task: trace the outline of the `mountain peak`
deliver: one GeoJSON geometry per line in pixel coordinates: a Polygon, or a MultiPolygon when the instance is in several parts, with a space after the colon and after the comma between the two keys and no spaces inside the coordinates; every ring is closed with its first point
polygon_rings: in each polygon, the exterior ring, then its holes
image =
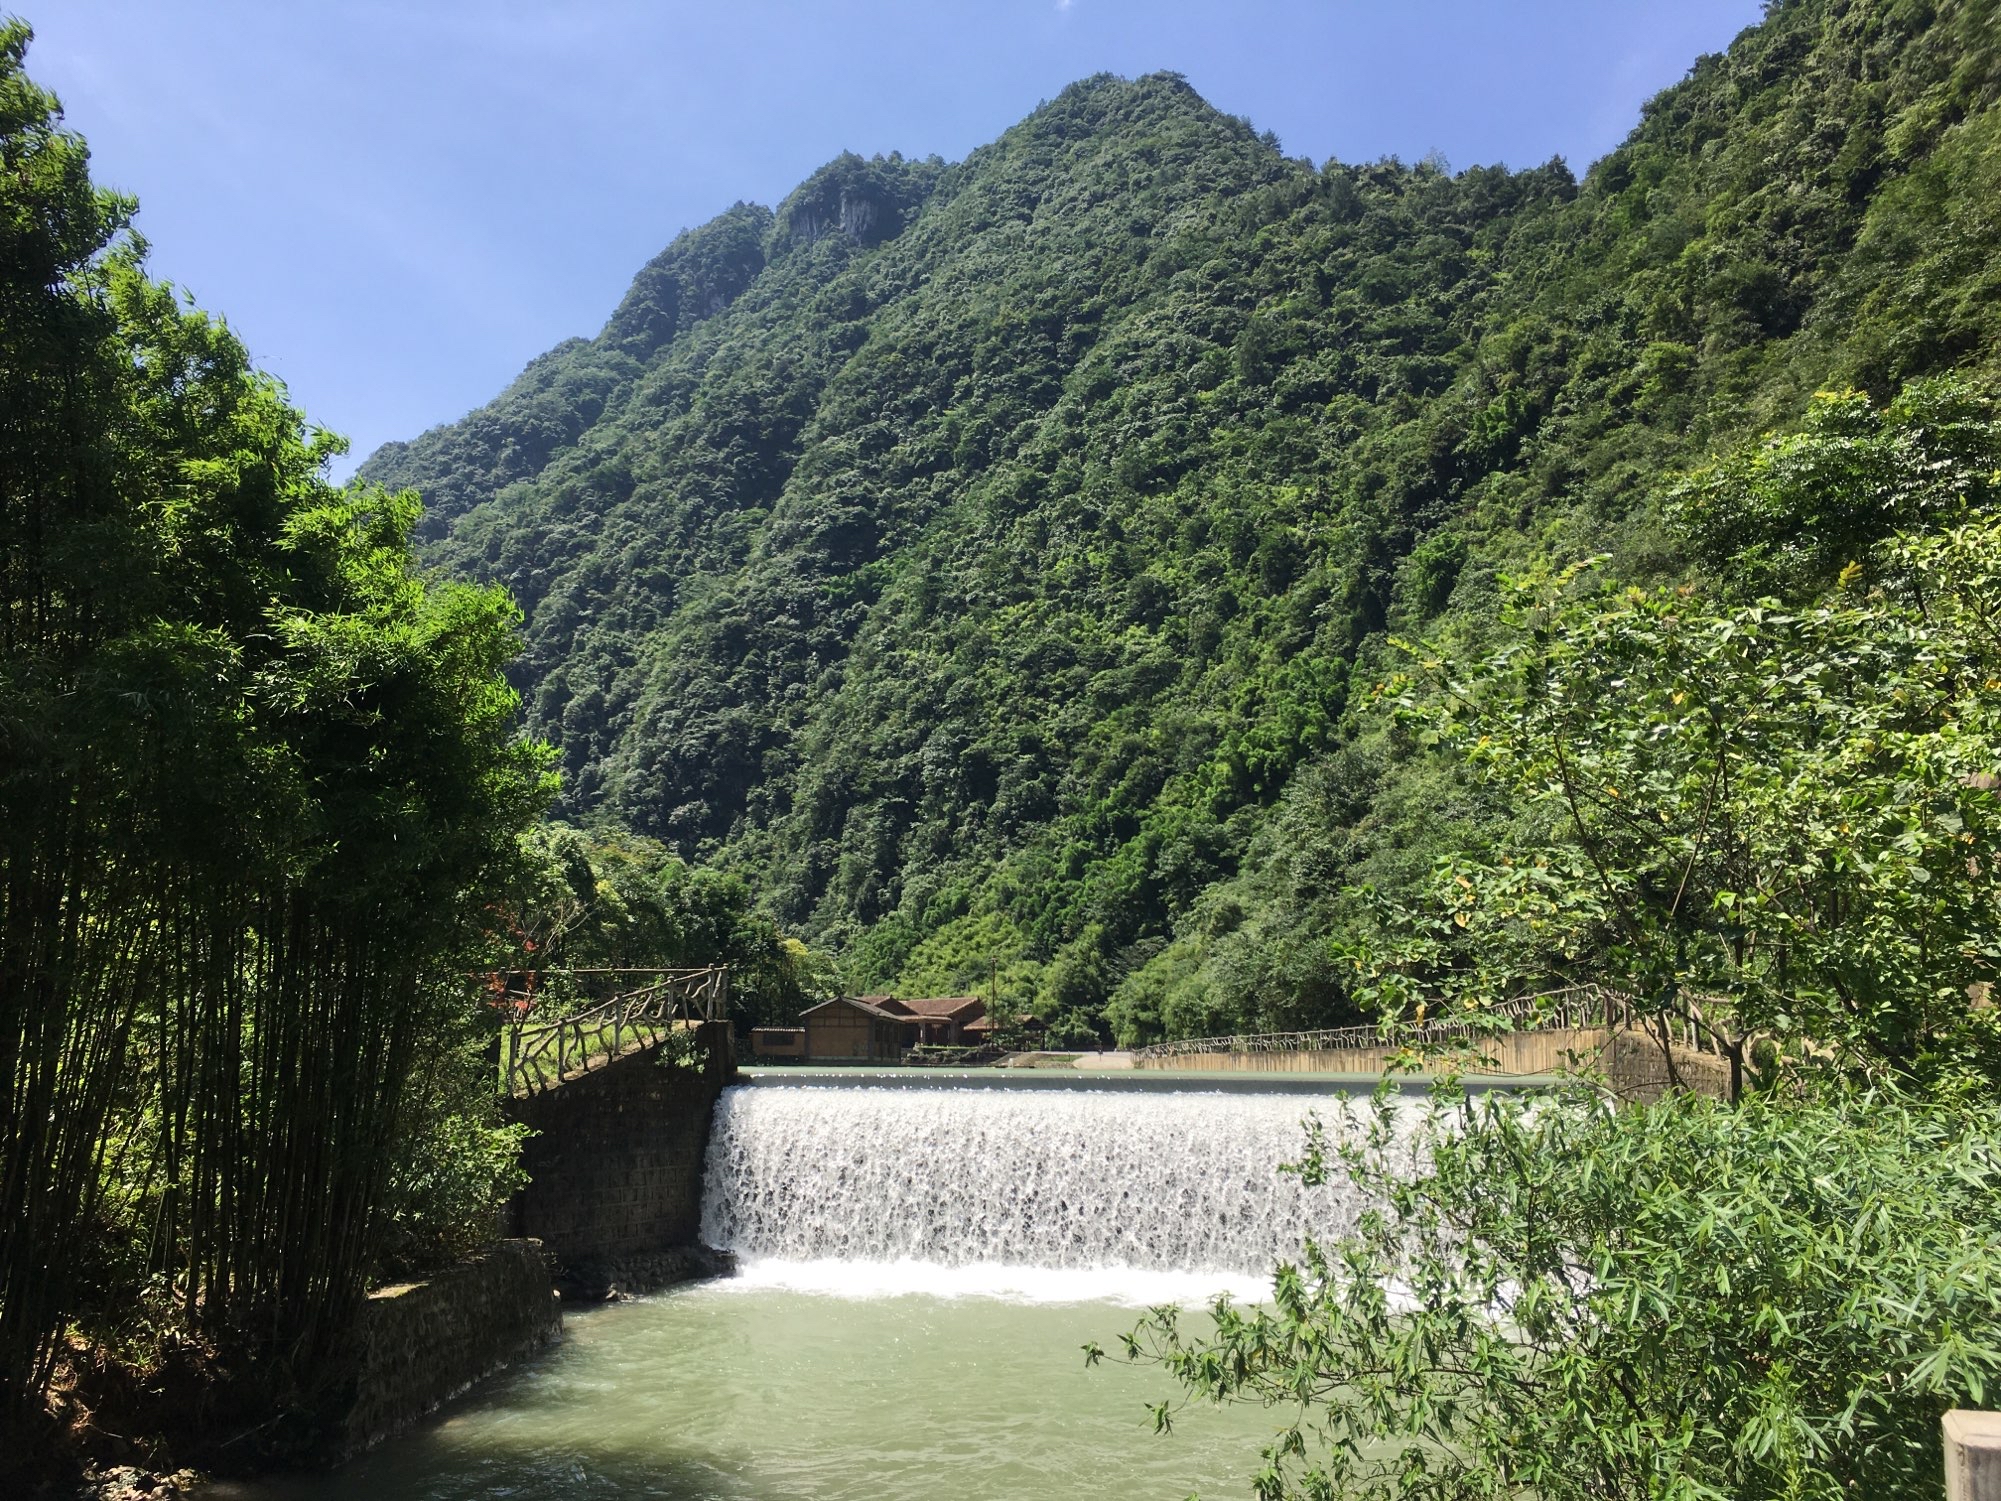
{"type": "Polygon", "coordinates": [[[944,165],[937,157],[908,162],[898,153],[867,158],[845,151],[808,178],[786,198],[776,213],[780,245],[791,243],[809,245],[827,234],[838,234],[857,246],[874,246],[895,237],[932,190],[944,165]]]}

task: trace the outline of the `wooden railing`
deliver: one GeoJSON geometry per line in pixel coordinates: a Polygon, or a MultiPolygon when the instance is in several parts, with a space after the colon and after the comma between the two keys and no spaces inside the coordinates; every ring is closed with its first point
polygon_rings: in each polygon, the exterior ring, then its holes
{"type": "MultiPolygon", "coordinates": [[[[1312,1052],[1477,1042],[1503,1031],[1600,1028],[1620,1031],[1635,1025],[1636,1009],[1630,997],[1602,987],[1585,985],[1513,998],[1481,1011],[1476,1017],[1407,1024],[1387,1032],[1375,1023],[1331,1029],[1180,1039],[1135,1049],[1135,1062],[1222,1053],[1312,1052]]],[[[1671,1041],[1698,1051],[1715,1051],[1698,1003],[1690,1002],[1687,1017],[1668,1020],[1671,1041]]]]}
{"type": "Polygon", "coordinates": [[[726,965],[676,970],[590,971],[591,975],[649,977],[647,982],[582,1011],[552,1019],[538,1019],[531,1005],[507,1025],[503,1046],[503,1092],[521,1095],[546,1089],[619,1057],[634,1045],[656,1043],[676,1027],[727,1019],[728,973],[726,965]]]}

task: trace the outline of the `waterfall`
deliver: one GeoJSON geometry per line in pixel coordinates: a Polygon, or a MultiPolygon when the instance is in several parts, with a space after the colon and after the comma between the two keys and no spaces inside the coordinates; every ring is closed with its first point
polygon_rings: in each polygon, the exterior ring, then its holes
{"type": "Polygon", "coordinates": [[[1167,1092],[1131,1089],[891,1087],[786,1082],[732,1087],[718,1101],[708,1149],[702,1221],[703,1240],[747,1262],[901,1266],[908,1282],[912,1267],[1205,1275],[1217,1286],[1268,1275],[1279,1259],[1296,1259],[1306,1238],[1330,1239],[1350,1227],[1358,1206],[1344,1181],[1311,1188],[1278,1168],[1303,1153],[1303,1119],[1314,1110],[1333,1128],[1344,1101],[1291,1094],[1167,1092]]]}

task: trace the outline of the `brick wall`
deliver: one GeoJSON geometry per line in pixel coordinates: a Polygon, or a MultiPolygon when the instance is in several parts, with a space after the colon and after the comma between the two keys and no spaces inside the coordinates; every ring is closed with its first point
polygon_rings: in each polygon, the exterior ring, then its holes
{"type": "MultiPolygon", "coordinates": [[[[701,1063],[668,1067],[654,1051],[636,1052],[559,1086],[509,1103],[509,1114],[538,1133],[525,1144],[521,1163],[531,1180],[512,1206],[514,1233],[539,1238],[562,1269],[628,1261],[636,1256],[692,1245],[697,1241],[705,1150],[713,1104],[734,1071],[727,1035],[701,1038],[701,1063]]],[[[728,1024],[708,1023],[702,1033],[728,1024]]]]}

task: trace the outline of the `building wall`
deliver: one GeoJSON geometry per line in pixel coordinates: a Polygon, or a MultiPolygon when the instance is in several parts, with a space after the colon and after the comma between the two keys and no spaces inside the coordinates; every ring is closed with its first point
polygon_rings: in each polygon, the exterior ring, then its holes
{"type": "Polygon", "coordinates": [[[849,1008],[834,1006],[807,1016],[806,1021],[808,1058],[814,1060],[843,1060],[870,1057],[870,1017],[849,1008]]]}
{"type": "Polygon", "coordinates": [[[802,1028],[754,1028],[751,1033],[751,1042],[754,1055],[761,1058],[804,1058],[807,1053],[806,1031],[802,1028]]]}
{"type": "Polygon", "coordinates": [[[895,1061],[901,1054],[900,1027],[855,1008],[834,1004],[806,1015],[807,1055],[811,1061],[895,1061]]]}

